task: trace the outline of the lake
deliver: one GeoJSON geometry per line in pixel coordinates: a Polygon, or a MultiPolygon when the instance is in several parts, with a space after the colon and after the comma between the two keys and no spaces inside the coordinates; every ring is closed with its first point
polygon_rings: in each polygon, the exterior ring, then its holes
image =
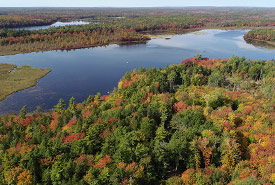
{"type": "Polygon", "coordinates": [[[102,94],[107,94],[112,91],[114,87],[116,87],[119,80],[126,72],[138,67],[165,67],[171,64],[179,64],[183,59],[190,58],[199,53],[206,57],[213,58],[229,58],[233,55],[238,56],[244,56],[248,59],[260,59],[267,60],[275,58],[275,50],[258,47],[248,44],[244,41],[243,36],[248,30],[242,30],[226,31],[224,30],[203,30],[201,31],[179,35],[152,38],[147,44],[115,46],[115,44],[104,47],[99,47],[66,51],[53,51],[13,55],[0,57],[0,63],[7,63],[19,65],[27,65],[39,68],[49,68],[53,71],[43,78],[39,80],[37,86],[15,93],[7,97],[4,101],[0,102],[0,114],[14,112],[18,112],[24,105],[28,105],[28,111],[34,110],[37,106],[41,106],[44,110],[48,110],[58,103],[59,98],[63,98],[67,102],[72,96],[75,97],[76,101],[81,102],[89,96],[98,92],[102,94]]]}
{"type": "Polygon", "coordinates": [[[80,21],[72,21],[70,22],[56,22],[50,25],[37,26],[23,27],[19,28],[15,28],[15,30],[34,30],[47,29],[53,27],[58,27],[72,25],[79,25],[90,24],[90,22],[80,21]]]}

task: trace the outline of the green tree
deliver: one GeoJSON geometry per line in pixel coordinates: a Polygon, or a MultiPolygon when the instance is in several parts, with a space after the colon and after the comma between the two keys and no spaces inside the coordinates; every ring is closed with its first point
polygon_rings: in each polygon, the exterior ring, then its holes
{"type": "Polygon", "coordinates": [[[64,110],[65,110],[66,106],[63,99],[59,99],[59,100],[58,104],[54,106],[55,108],[53,110],[61,114],[64,110]]]}
{"type": "Polygon", "coordinates": [[[26,117],[26,110],[27,106],[25,104],[20,111],[20,117],[21,119],[25,119],[26,117]]]}

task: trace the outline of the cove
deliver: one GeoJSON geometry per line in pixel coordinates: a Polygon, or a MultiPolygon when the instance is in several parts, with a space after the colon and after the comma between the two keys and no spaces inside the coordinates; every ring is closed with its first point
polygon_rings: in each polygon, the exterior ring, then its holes
{"type": "Polygon", "coordinates": [[[9,56],[0,56],[0,63],[5,63],[14,64],[18,66],[30,66],[34,68],[51,69],[51,73],[39,80],[36,86],[13,94],[7,97],[4,101],[0,102],[0,114],[18,112],[24,105],[28,105],[28,111],[33,111],[37,106],[41,106],[43,110],[48,110],[58,103],[59,98],[63,98],[67,104],[72,95],[77,102],[81,102],[89,96],[97,93],[106,94],[111,91],[116,87],[119,80],[126,72],[141,67],[149,68],[150,67],[165,67],[172,64],[178,64],[184,59],[193,57],[200,52],[204,57],[215,58],[230,58],[232,55],[241,57],[243,56],[249,59],[270,60],[275,58],[275,50],[254,46],[245,42],[243,36],[248,30],[233,30],[229,31],[223,30],[201,30],[201,31],[179,35],[156,37],[144,44],[132,45],[111,45],[104,47],[99,47],[66,51],[51,51],[34,53],[20,54],[9,56]]]}

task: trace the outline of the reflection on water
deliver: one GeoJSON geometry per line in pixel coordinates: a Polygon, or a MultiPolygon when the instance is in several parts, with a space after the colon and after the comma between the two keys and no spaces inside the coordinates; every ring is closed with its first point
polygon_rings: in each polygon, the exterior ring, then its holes
{"type": "Polygon", "coordinates": [[[247,39],[246,41],[247,43],[252,45],[255,46],[265,48],[271,49],[275,49],[275,45],[274,41],[273,43],[267,41],[263,41],[257,40],[247,39]]]}
{"type": "Polygon", "coordinates": [[[53,71],[43,78],[39,80],[37,86],[12,94],[0,103],[0,114],[19,111],[23,105],[28,105],[29,111],[34,110],[36,106],[40,106],[45,110],[51,109],[58,102],[59,98],[63,98],[67,103],[70,97],[74,96],[78,102],[82,101],[90,95],[99,92],[106,94],[111,91],[116,87],[119,80],[126,72],[138,67],[164,67],[168,65],[180,63],[184,58],[190,58],[199,53],[210,58],[229,58],[233,55],[238,56],[244,56],[249,59],[275,59],[275,50],[256,47],[247,43],[243,39],[243,35],[248,31],[240,30],[236,31],[214,30],[203,30],[198,32],[169,36],[172,39],[166,40],[168,36],[158,37],[147,42],[147,44],[129,45],[112,45],[104,47],[100,47],[67,51],[52,51],[4,56],[0,57],[0,63],[5,63],[16,64],[17,66],[24,65],[41,68],[49,68],[53,71]]]}

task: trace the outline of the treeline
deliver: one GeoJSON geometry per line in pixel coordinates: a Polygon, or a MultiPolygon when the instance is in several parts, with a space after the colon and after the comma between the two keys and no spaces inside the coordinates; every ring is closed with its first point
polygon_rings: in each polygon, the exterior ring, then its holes
{"type": "Polygon", "coordinates": [[[255,20],[256,22],[263,19],[266,20],[274,20],[275,16],[274,12],[274,8],[216,8],[210,7],[208,8],[0,8],[0,24],[2,23],[2,27],[0,26],[0,28],[13,28],[15,26],[23,27],[28,26],[33,26],[37,25],[36,21],[47,24],[47,21],[52,21],[56,20],[63,21],[68,21],[81,19],[100,20],[111,20],[117,17],[124,17],[129,18],[155,16],[190,16],[200,18],[207,18],[211,20],[217,20],[219,23],[224,22],[231,22],[237,20],[255,20]]]}
{"type": "Polygon", "coordinates": [[[28,30],[0,30],[0,55],[35,51],[59,49],[67,49],[87,47],[102,45],[113,43],[118,43],[126,41],[130,42],[135,41],[144,41],[150,38],[146,35],[149,33],[151,34],[160,32],[161,33],[180,33],[191,28],[201,28],[204,24],[191,17],[165,16],[167,17],[159,17],[127,18],[108,23],[94,24],[90,24],[78,26],[73,26],[55,27],[43,30],[36,30],[32,31],[28,30]]]}
{"type": "Polygon", "coordinates": [[[0,29],[5,28],[16,28],[34,26],[50,25],[58,21],[68,21],[77,20],[85,18],[93,19],[95,14],[93,11],[86,12],[85,9],[61,8],[0,8],[0,29]]]}
{"type": "Polygon", "coordinates": [[[52,27],[48,29],[38,30],[14,30],[4,29],[0,30],[0,38],[9,37],[28,36],[34,34],[42,34],[65,33],[69,32],[69,33],[89,31],[108,30],[112,31],[118,29],[132,29],[138,32],[145,32],[147,31],[152,32],[162,30],[174,29],[174,31],[180,31],[180,29],[187,29],[191,27],[201,27],[205,25],[199,20],[195,18],[188,16],[173,16],[155,17],[151,16],[153,17],[131,18],[120,19],[112,22],[95,24],[75,25],[59,27],[52,27]]]}
{"type": "Polygon", "coordinates": [[[86,47],[90,47],[106,45],[113,43],[122,44],[120,43],[139,42],[145,42],[151,38],[144,35],[138,33],[133,30],[124,30],[113,30],[115,31],[104,30],[80,32],[66,33],[42,34],[33,34],[29,36],[13,37],[7,37],[3,39],[0,39],[0,49],[1,47],[0,55],[20,53],[37,51],[60,50],[66,50],[82,48],[86,47]]]}
{"type": "Polygon", "coordinates": [[[5,55],[30,52],[39,51],[82,48],[123,42],[143,42],[148,38],[147,34],[162,33],[166,34],[175,33],[182,33],[190,29],[230,27],[271,27],[275,25],[275,15],[273,9],[251,9],[197,8],[174,8],[170,9],[160,8],[136,8],[132,9],[126,8],[111,9],[107,8],[54,8],[50,9],[44,8],[18,9],[0,9],[0,26],[8,28],[18,26],[28,26],[49,24],[58,20],[64,21],[75,20],[86,20],[94,23],[84,25],[57,27],[41,30],[22,30],[0,29],[0,55],[5,55]],[[97,36],[94,38],[95,32],[97,32],[97,36]]]}
{"type": "Polygon", "coordinates": [[[218,24],[218,26],[227,27],[274,27],[275,25],[275,19],[273,20],[264,20],[259,19],[255,20],[241,20],[229,22],[221,23],[218,24]]]}
{"type": "Polygon", "coordinates": [[[36,26],[49,25],[54,23],[55,21],[56,23],[56,19],[42,19],[26,16],[1,16],[0,14],[0,29],[3,28],[17,28],[21,27],[36,26]]]}
{"type": "Polygon", "coordinates": [[[118,82],[118,87],[109,95],[102,95],[91,96],[85,101],[77,104],[72,97],[67,107],[62,98],[50,113],[42,112],[38,109],[32,114],[26,114],[26,107],[22,108],[19,115],[9,115],[1,117],[0,126],[0,184],[137,184],[270,184],[275,183],[274,173],[275,167],[275,155],[273,126],[275,121],[274,98],[275,61],[252,61],[236,57],[219,60],[204,58],[198,55],[193,59],[184,60],[182,64],[169,66],[163,69],[150,68],[129,72],[118,82]]]}
{"type": "Polygon", "coordinates": [[[257,29],[259,30],[254,30],[250,31],[244,35],[244,39],[253,39],[267,41],[273,41],[274,43],[275,39],[275,29],[257,29]]]}

